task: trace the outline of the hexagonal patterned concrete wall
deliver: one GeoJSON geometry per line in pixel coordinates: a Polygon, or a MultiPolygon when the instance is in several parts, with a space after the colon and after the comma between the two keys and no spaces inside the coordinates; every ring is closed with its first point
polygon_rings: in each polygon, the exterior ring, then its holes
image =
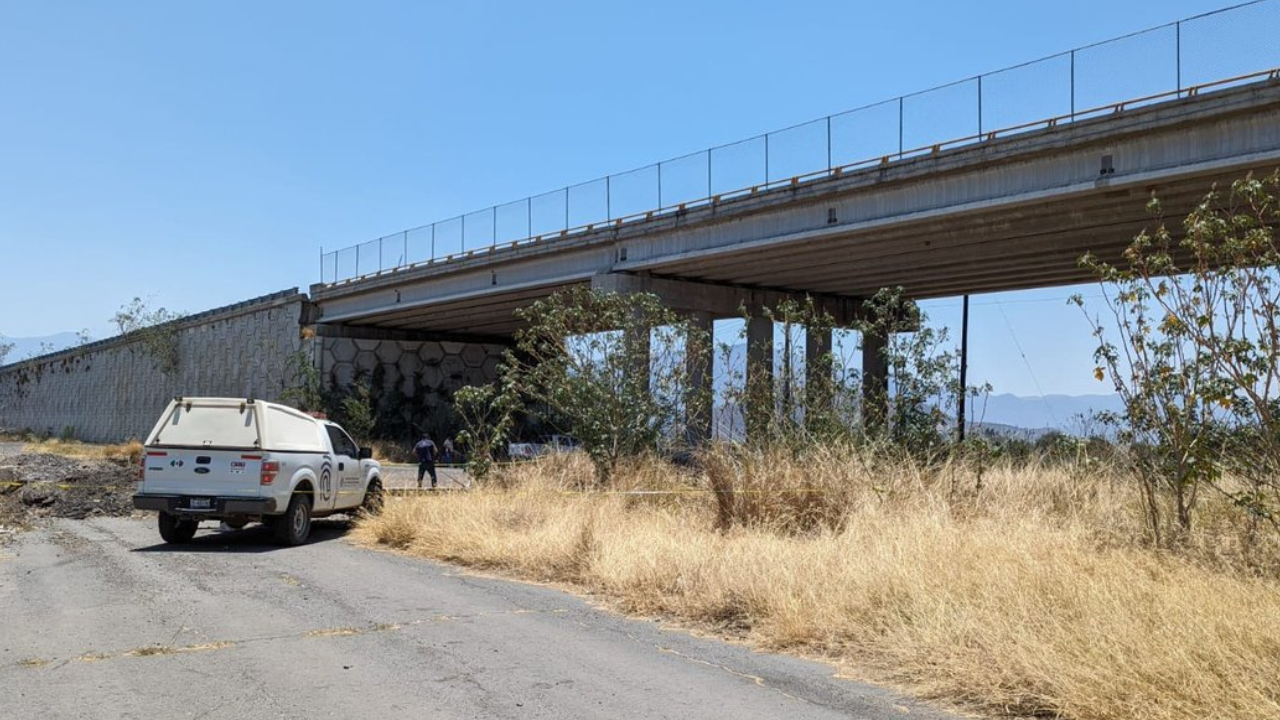
{"type": "Polygon", "coordinates": [[[116,441],[148,434],[167,402],[175,395],[232,396],[277,399],[289,383],[288,358],[311,343],[299,335],[305,296],[292,289],[185,318],[174,323],[178,353],[177,368],[163,373],[143,343],[132,338],[118,337],[0,367],[0,428],[60,432],[69,427],[76,438],[92,441],[116,441]]]}
{"type": "Polygon", "coordinates": [[[380,387],[374,389],[377,395],[392,393],[413,401],[421,407],[437,407],[450,403],[453,393],[463,386],[492,383],[498,379],[497,368],[506,347],[499,345],[453,342],[376,340],[336,338],[320,338],[320,369],[325,383],[337,387],[348,387],[359,378],[378,379],[380,387]]]}

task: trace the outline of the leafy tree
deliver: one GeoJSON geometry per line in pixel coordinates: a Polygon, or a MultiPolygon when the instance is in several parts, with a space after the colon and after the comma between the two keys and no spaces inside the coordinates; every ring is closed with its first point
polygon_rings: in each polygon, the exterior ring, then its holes
{"type": "Polygon", "coordinates": [[[460,444],[466,449],[468,474],[476,478],[483,478],[491,471],[496,452],[510,436],[514,426],[516,411],[520,404],[519,399],[496,385],[468,386],[459,389],[453,398],[463,429],[459,436],[460,444]]]}
{"type": "MultiPolygon", "coordinates": [[[[1097,316],[1088,316],[1098,340],[1096,377],[1109,377],[1124,403],[1124,413],[1115,419],[1141,478],[1149,525],[1158,544],[1184,537],[1189,530],[1203,489],[1226,493],[1255,519],[1276,525],[1280,501],[1280,270],[1280,253],[1273,230],[1280,222],[1280,174],[1261,179],[1248,177],[1234,183],[1226,194],[1214,188],[1174,230],[1160,220],[1161,204],[1153,198],[1148,209],[1158,217],[1154,227],[1138,235],[1115,265],[1088,254],[1080,261],[1102,281],[1110,328],[1097,316]],[[1163,499],[1172,498],[1175,537],[1165,534],[1163,499]],[[1227,474],[1246,483],[1242,490],[1223,480],[1227,474]]],[[[1071,301],[1084,308],[1078,296],[1071,301]]]]}
{"type": "Polygon", "coordinates": [[[582,288],[565,291],[515,312],[526,326],[516,333],[516,348],[508,354],[502,392],[528,400],[546,418],[561,425],[561,430],[575,436],[596,467],[598,481],[606,482],[624,458],[654,450],[669,451],[686,442],[686,401],[702,407],[709,402],[702,391],[689,387],[690,367],[708,361],[696,350],[706,345],[705,333],[650,294],[619,295],[582,288]],[[695,355],[687,363],[686,351],[695,355]]]}
{"type": "Polygon", "coordinates": [[[8,355],[10,354],[15,346],[13,342],[6,342],[3,335],[0,335],[0,365],[4,364],[8,355]]]}
{"type": "Polygon", "coordinates": [[[864,335],[887,337],[883,353],[890,380],[887,390],[870,389],[873,395],[865,400],[889,407],[889,415],[883,427],[864,421],[866,432],[873,438],[877,436],[924,459],[930,459],[949,449],[947,429],[956,418],[961,394],[973,399],[992,390],[990,385],[962,386],[960,382],[960,358],[947,329],[929,326],[926,314],[898,288],[885,288],[865,302],[859,328],[864,335]],[[875,392],[888,393],[884,399],[874,397],[875,392]]]}
{"type": "Polygon", "coordinates": [[[289,384],[281,395],[282,401],[290,404],[304,411],[327,411],[328,409],[320,370],[315,365],[305,347],[287,356],[285,369],[289,384]]]}
{"type": "Polygon", "coordinates": [[[802,444],[841,437],[847,432],[851,417],[848,403],[841,403],[848,387],[842,383],[858,376],[858,371],[845,368],[832,347],[822,347],[817,357],[805,357],[803,365],[798,362],[801,333],[826,336],[838,326],[834,317],[815,303],[810,296],[802,300],[786,299],[773,308],[763,308],[763,315],[781,326],[783,340],[778,371],[774,378],[773,386],[768,388],[747,387],[744,401],[748,409],[757,404],[769,405],[767,398],[773,399],[773,411],[768,418],[768,435],[775,440],[795,444],[802,444]]]}

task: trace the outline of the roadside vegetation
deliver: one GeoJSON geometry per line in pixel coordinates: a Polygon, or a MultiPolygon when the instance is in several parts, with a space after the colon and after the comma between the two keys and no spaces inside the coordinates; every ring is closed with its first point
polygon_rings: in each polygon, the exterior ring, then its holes
{"type": "Polygon", "coordinates": [[[142,443],[136,439],[116,444],[100,444],[84,442],[72,439],[54,438],[38,438],[33,436],[15,435],[15,440],[24,442],[22,451],[26,453],[47,454],[89,460],[111,460],[134,465],[140,463],[144,449],[142,443]]]}
{"type": "Polygon", "coordinates": [[[140,462],[144,448],[139,439],[131,439],[121,443],[94,443],[81,441],[74,438],[74,428],[67,427],[58,436],[30,431],[0,431],[0,442],[16,444],[20,444],[22,453],[44,454],[91,460],[111,460],[135,465],[140,462]]]}
{"type": "MultiPolygon", "coordinates": [[[[168,310],[163,307],[153,309],[141,297],[135,297],[130,303],[123,305],[111,319],[121,337],[132,338],[144,354],[150,357],[157,369],[166,375],[175,372],[179,366],[180,358],[177,322],[185,317],[184,313],[168,310]]],[[[78,334],[79,344],[85,344],[90,340],[87,329],[78,334]]]]}
{"type": "Polygon", "coordinates": [[[1240,515],[1220,497],[1207,503],[1197,526],[1179,554],[1153,550],[1133,477],[1075,463],[1000,463],[985,470],[980,491],[975,471],[956,462],[929,467],[887,451],[825,447],[800,455],[785,451],[713,451],[701,471],[679,473],[663,460],[637,459],[614,474],[613,489],[667,490],[670,494],[634,495],[594,490],[594,467],[579,453],[497,469],[488,486],[474,492],[389,502],[382,515],[361,520],[354,534],[362,542],[536,581],[568,584],[628,613],[653,616],[749,641],[765,649],[791,651],[832,661],[852,675],[898,684],[915,692],[993,714],[1100,719],[1275,718],[1280,712],[1280,593],[1280,549],[1273,534],[1259,544],[1240,515]]]}
{"type": "Polygon", "coordinates": [[[736,379],[724,400],[749,438],[697,448],[682,443],[690,413],[704,408],[664,349],[692,337],[677,317],[662,317],[653,297],[607,297],[581,292],[535,305],[498,386],[459,393],[478,490],[389,502],[382,515],[360,519],[354,534],[361,542],[585,591],[617,608],[828,660],[848,670],[986,714],[1104,720],[1280,717],[1280,322],[1279,178],[1273,176],[1214,191],[1187,217],[1167,226],[1154,200],[1152,227],[1111,263],[1085,256],[1107,299],[1099,308],[1079,304],[1095,326],[1098,379],[1115,385],[1125,411],[1097,418],[1090,438],[1054,435],[1034,444],[982,435],[956,441],[954,405],[988,390],[961,386],[953,343],[898,292],[887,290],[865,304],[853,329],[888,339],[883,359],[893,382],[877,387],[829,354],[816,359],[823,371],[807,377],[792,359],[804,329],[831,327],[832,319],[804,302],[764,310],[783,326],[786,343],[770,387],[736,379]],[[512,465],[494,465],[490,453],[519,422],[531,417],[582,439],[583,451],[512,465]],[[647,355],[636,355],[636,333],[659,324],[676,332],[653,337],[647,355]],[[637,382],[631,370],[649,365],[650,383],[637,382]]]}

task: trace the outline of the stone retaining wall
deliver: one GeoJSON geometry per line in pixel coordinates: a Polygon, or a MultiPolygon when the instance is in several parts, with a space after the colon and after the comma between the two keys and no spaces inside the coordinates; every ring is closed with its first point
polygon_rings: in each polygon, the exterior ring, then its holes
{"type": "Polygon", "coordinates": [[[115,442],[146,436],[166,404],[175,395],[245,397],[276,401],[298,381],[291,359],[315,363],[327,387],[348,388],[358,381],[367,382],[383,414],[401,418],[388,429],[407,435],[414,432],[451,433],[457,429],[447,410],[454,392],[465,385],[495,382],[504,346],[450,341],[364,339],[313,337],[306,326],[309,315],[307,297],[295,288],[194,315],[157,327],[177,344],[177,366],[167,371],[147,343],[136,335],[116,337],[0,367],[0,430],[28,430],[96,442],[115,442]]]}
{"type": "Polygon", "coordinates": [[[303,348],[300,327],[307,298],[295,288],[180,319],[157,328],[171,335],[177,346],[177,366],[167,373],[144,342],[134,336],[120,336],[0,367],[0,429],[26,429],[57,434],[67,433],[86,441],[112,442],[147,434],[168,401],[176,395],[252,397],[275,401],[288,385],[288,358],[303,348]]]}

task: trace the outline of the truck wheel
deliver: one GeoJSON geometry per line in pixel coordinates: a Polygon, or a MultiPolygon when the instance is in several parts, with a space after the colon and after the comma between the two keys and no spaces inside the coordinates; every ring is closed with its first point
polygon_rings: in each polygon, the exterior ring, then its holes
{"type": "Polygon", "coordinates": [[[189,543],[193,538],[198,527],[198,521],[188,518],[184,518],[165,512],[160,512],[158,522],[159,533],[165,542],[173,544],[182,544],[189,543]]]}
{"type": "Polygon", "coordinates": [[[288,546],[296,546],[305,542],[309,534],[311,523],[311,502],[304,494],[294,494],[284,515],[275,519],[273,530],[278,543],[288,546]]]}
{"type": "Polygon", "coordinates": [[[381,483],[379,479],[375,478],[370,480],[365,492],[363,500],[360,508],[364,514],[372,515],[378,514],[382,510],[384,502],[384,491],[381,483]]]}

